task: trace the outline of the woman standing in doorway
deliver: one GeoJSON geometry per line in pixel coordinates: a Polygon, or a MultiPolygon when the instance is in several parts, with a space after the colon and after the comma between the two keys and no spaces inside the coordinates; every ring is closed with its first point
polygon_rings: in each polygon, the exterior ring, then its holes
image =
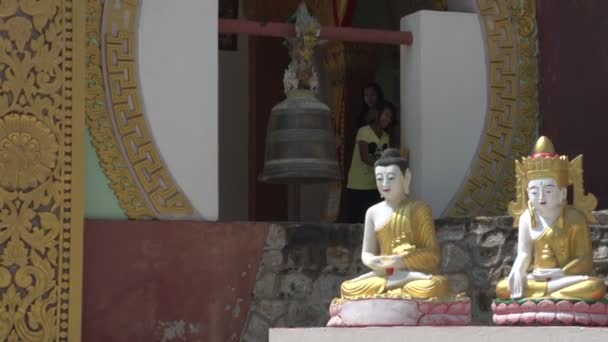
{"type": "Polygon", "coordinates": [[[380,104],[384,102],[384,96],[382,88],[375,82],[371,82],[366,85],[363,89],[362,98],[362,111],[355,121],[355,130],[356,130],[369,124],[375,119],[375,115],[374,110],[380,104]]]}
{"type": "Polygon", "coordinates": [[[376,108],[371,107],[372,122],[360,128],[357,132],[355,146],[349,171],[347,187],[349,195],[349,201],[350,205],[348,214],[349,222],[356,223],[363,223],[367,208],[374,204],[380,202],[381,198],[376,188],[375,178],[373,168],[374,163],[380,156],[383,150],[389,147],[390,143],[390,139],[389,134],[385,131],[393,122],[395,115],[395,108],[390,102],[384,101],[376,108]]]}

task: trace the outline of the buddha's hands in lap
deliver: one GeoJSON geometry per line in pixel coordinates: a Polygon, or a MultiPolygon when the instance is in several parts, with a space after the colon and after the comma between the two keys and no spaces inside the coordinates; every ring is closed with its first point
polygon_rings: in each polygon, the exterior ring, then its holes
{"type": "Polygon", "coordinates": [[[389,279],[400,279],[409,282],[416,280],[430,280],[432,277],[432,275],[420,272],[415,271],[401,270],[397,270],[393,275],[389,276],[389,279]]]}
{"type": "Polygon", "coordinates": [[[529,276],[528,274],[528,279],[542,281],[547,281],[559,279],[564,277],[565,275],[561,268],[536,268],[529,276]]]}
{"type": "Polygon", "coordinates": [[[393,271],[401,269],[405,269],[405,264],[402,257],[398,255],[388,255],[384,256],[378,256],[370,257],[365,264],[369,267],[376,273],[379,275],[383,275],[388,273],[392,273],[393,271]]]}

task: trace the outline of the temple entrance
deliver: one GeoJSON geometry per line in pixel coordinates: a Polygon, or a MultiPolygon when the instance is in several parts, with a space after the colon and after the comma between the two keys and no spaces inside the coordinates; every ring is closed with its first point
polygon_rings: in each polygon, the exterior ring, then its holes
{"type": "MultiPolygon", "coordinates": [[[[339,152],[343,181],[338,190],[331,184],[300,186],[296,188],[283,185],[270,185],[257,180],[263,168],[267,123],[273,106],[285,98],[282,86],[283,73],[289,62],[289,56],[281,38],[241,37],[247,39],[249,46],[249,83],[248,164],[248,219],[254,221],[285,221],[296,217],[298,221],[314,221],[335,220],[343,223],[349,215],[349,205],[345,187],[355,142],[356,122],[362,111],[362,90],[367,83],[376,82],[382,87],[384,98],[397,106],[399,112],[400,93],[399,84],[399,47],[395,45],[365,44],[344,43],[342,49],[344,66],[340,73],[327,67],[332,54],[337,49],[329,42],[318,48],[316,59],[320,75],[320,99],[331,107],[332,113],[336,116],[335,95],[340,89],[335,87],[336,82],[343,82],[343,94],[342,123],[344,132],[343,145],[339,152]],[[336,190],[340,200],[336,218],[328,218],[328,196],[336,197],[336,190]]],[[[437,1],[415,1],[407,2],[390,0],[375,2],[359,1],[352,16],[352,27],[398,31],[400,18],[418,10],[435,8],[437,1]]],[[[295,9],[297,1],[291,7],[283,5],[274,8],[261,0],[244,5],[249,20],[284,22],[295,9]]],[[[322,21],[326,16],[317,4],[310,2],[309,9],[322,21]]],[[[394,129],[392,141],[396,147],[400,147],[398,129],[394,129]]],[[[220,70],[220,84],[223,75],[220,70]]]]}

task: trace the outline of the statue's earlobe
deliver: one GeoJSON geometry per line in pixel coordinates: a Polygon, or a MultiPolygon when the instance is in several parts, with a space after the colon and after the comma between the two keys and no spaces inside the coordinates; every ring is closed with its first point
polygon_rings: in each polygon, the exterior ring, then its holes
{"type": "Polygon", "coordinates": [[[407,195],[409,195],[410,191],[411,177],[411,173],[409,168],[405,170],[404,177],[404,193],[407,195]]]}

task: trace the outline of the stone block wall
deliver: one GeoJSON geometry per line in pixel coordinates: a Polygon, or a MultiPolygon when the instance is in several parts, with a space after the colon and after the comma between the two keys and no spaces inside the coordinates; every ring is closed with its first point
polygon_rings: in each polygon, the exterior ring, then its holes
{"type": "MultiPolygon", "coordinates": [[[[358,224],[272,224],[269,229],[255,286],[252,304],[242,336],[242,342],[266,341],[269,327],[307,327],[324,326],[328,319],[328,307],[332,299],[339,295],[340,283],[368,271],[360,260],[363,226],[358,224]]],[[[496,281],[508,275],[516,254],[517,230],[512,226],[513,220],[509,217],[481,217],[473,219],[443,219],[436,221],[436,230],[442,251],[441,273],[449,276],[455,291],[466,291],[473,301],[473,325],[491,325],[490,303],[494,297],[496,281]]],[[[598,223],[591,226],[596,273],[608,280],[608,211],[596,212],[598,223]]]]}

